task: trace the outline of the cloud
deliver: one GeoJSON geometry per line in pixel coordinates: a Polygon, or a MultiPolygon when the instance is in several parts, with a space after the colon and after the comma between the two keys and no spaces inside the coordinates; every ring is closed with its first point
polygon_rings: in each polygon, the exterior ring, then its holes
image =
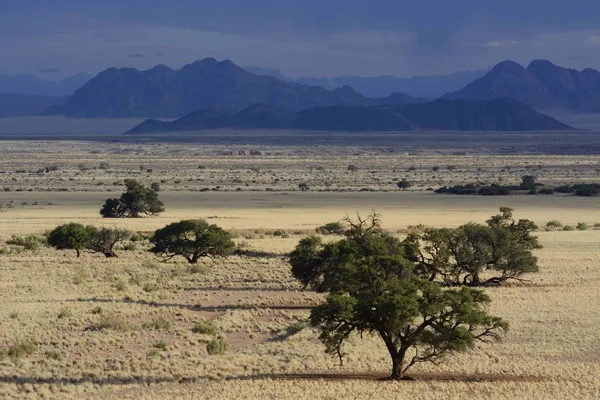
{"type": "Polygon", "coordinates": [[[164,53],[159,52],[155,53],[155,56],[158,57],[163,57],[166,55],[162,54],[164,53]]]}
{"type": "Polygon", "coordinates": [[[145,55],[141,53],[130,53],[128,56],[128,58],[145,58],[145,55]]]}
{"type": "Polygon", "coordinates": [[[519,41],[513,40],[498,40],[494,41],[485,42],[482,46],[489,47],[503,47],[519,45],[520,43],[519,41]]]}
{"type": "Polygon", "coordinates": [[[46,68],[38,69],[39,74],[40,73],[60,73],[60,69],[52,67],[48,67],[50,68],[46,68]]]}

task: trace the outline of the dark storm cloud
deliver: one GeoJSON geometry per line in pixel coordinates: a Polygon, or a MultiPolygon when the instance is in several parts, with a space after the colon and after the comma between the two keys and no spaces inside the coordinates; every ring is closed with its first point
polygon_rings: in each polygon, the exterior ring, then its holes
{"type": "Polygon", "coordinates": [[[4,5],[0,17],[0,46],[9,50],[7,67],[14,71],[31,69],[31,63],[50,58],[65,73],[87,70],[94,72],[109,66],[152,66],[153,57],[123,57],[123,54],[169,54],[165,61],[175,67],[202,57],[228,58],[240,64],[277,68],[290,75],[388,74],[403,75],[450,72],[462,69],[478,69],[508,58],[524,63],[534,58],[549,58],[575,67],[600,66],[600,2],[593,0],[562,1],[554,0],[505,0],[501,3],[476,0],[434,0],[414,2],[391,0],[309,0],[299,1],[267,0],[223,0],[211,2],[192,0],[153,3],[149,7],[147,0],[106,0],[100,3],[70,0],[28,0],[4,5]],[[26,49],[35,51],[34,58],[26,49]]]}

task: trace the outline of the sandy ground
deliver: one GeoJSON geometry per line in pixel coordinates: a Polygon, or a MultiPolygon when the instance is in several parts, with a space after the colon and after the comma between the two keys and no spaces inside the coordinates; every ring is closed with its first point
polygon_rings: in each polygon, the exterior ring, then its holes
{"type": "MultiPolygon", "coordinates": [[[[482,222],[504,205],[514,207],[516,217],[530,218],[542,226],[554,219],[573,226],[579,222],[600,223],[600,199],[556,195],[491,197],[437,195],[426,191],[321,192],[277,191],[189,191],[174,184],[175,175],[188,176],[198,162],[185,161],[180,169],[166,166],[179,160],[161,154],[166,189],[160,193],[168,210],[159,217],[107,222],[96,213],[105,198],[117,195],[121,187],[109,185],[89,192],[88,180],[105,172],[91,171],[85,180],[75,182],[79,159],[63,158],[61,171],[54,183],[69,185],[66,192],[39,190],[39,182],[49,176],[15,174],[14,170],[35,163],[25,148],[12,147],[11,156],[0,161],[0,185],[22,185],[24,190],[0,192],[0,203],[14,205],[0,210],[0,352],[30,344],[31,355],[0,356],[0,398],[131,399],[225,399],[458,398],[593,399],[600,396],[600,230],[536,231],[544,248],[538,251],[541,272],[527,277],[530,282],[485,289],[493,300],[490,312],[509,321],[512,328],[500,344],[478,345],[472,352],[449,357],[441,365],[418,365],[413,369],[414,382],[380,382],[375,379],[387,375],[390,361],[377,337],[352,338],[344,368],[324,353],[316,332],[308,327],[291,336],[288,329],[306,320],[310,306],[321,302],[321,295],[301,289],[291,276],[285,254],[317,225],[374,209],[381,213],[385,228],[395,232],[411,225],[454,226],[470,221],[482,222]],[[119,248],[116,259],[49,249],[20,250],[5,243],[13,235],[39,234],[58,224],[72,221],[150,231],[177,219],[202,217],[233,231],[238,246],[258,253],[250,256],[234,256],[213,263],[206,261],[194,269],[180,261],[164,263],[146,251],[149,244],[142,242],[127,250],[119,248]],[[208,355],[206,344],[215,337],[194,329],[198,323],[210,323],[229,345],[223,355],[208,355]],[[284,229],[289,238],[273,237],[273,229],[284,229]]],[[[492,172],[514,180],[524,162],[555,166],[542,171],[550,180],[592,179],[597,159],[591,158],[583,169],[575,158],[513,158],[513,169],[500,172],[507,159],[493,159],[499,166],[492,172]]],[[[308,170],[291,155],[262,169],[276,171],[281,176],[297,177],[308,170]]],[[[348,177],[344,167],[352,156],[341,154],[342,160],[327,162],[333,172],[328,179],[357,179],[356,187],[364,186],[371,173],[348,177]]],[[[463,172],[444,175],[445,182],[456,181],[477,173],[477,163],[460,157],[435,158],[447,165],[464,163],[463,172]]],[[[214,180],[209,167],[199,185],[214,185],[219,171],[238,167],[242,157],[224,160],[212,155],[214,180]]],[[[126,177],[140,161],[123,158],[107,182],[126,177]]],[[[357,160],[375,169],[389,160],[372,161],[368,154],[357,160]]],[[[421,160],[423,179],[431,178],[431,160],[421,160]]],[[[60,160],[56,146],[45,157],[60,160]]],[[[81,155],[80,147],[64,151],[81,155]]]]}

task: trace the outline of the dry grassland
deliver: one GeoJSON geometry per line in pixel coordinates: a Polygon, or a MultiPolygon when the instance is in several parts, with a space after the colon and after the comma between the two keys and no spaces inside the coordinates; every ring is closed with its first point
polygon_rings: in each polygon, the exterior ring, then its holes
{"type": "Polygon", "coordinates": [[[216,399],[469,398],[600,399],[600,230],[538,232],[543,249],[538,251],[541,273],[530,276],[531,282],[486,289],[493,299],[492,312],[510,321],[511,329],[501,344],[477,346],[473,352],[450,357],[439,366],[419,365],[413,370],[414,382],[379,382],[374,379],[388,374],[388,356],[377,338],[352,338],[344,368],[324,353],[316,332],[306,327],[295,333],[309,315],[308,308],[322,300],[319,294],[303,291],[290,275],[285,256],[303,236],[319,225],[358,212],[381,211],[385,227],[395,232],[420,223],[433,226],[453,226],[470,221],[482,222],[504,204],[516,208],[516,217],[532,219],[541,226],[551,219],[572,225],[600,223],[600,200],[567,196],[512,196],[499,198],[436,195],[423,189],[474,180],[515,182],[528,170],[544,182],[598,182],[599,156],[444,156],[433,154],[414,156],[380,152],[359,154],[357,149],[261,148],[262,155],[217,156],[230,148],[63,142],[0,142],[0,188],[11,187],[0,196],[0,251],[0,377],[0,398],[216,399]],[[75,221],[102,226],[98,211],[103,200],[122,191],[116,184],[129,176],[147,183],[160,182],[167,211],[158,218],[109,221],[132,230],[150,231],[182,218],[205,218],[235,232],[235,242],[249,253],[193,268],[179,261],[163,263],[145,250],[148,242],[136,242],[134,250],[117,249],[117,260],[84,253],[78,260],[73,252],[48,249],[20,250],[5,243],[13,235],[39,234],[61,223],[75,221]],[[206,344],[221,334],[229,346],[224,354],[208,354],[206,344]],[[404,176],[418,184],[413,192],[394,191],[395,182],[404,176]],[[110,169],[80,171],[77,165],[96,166],[108,161],[110,169]],[[37,169],[58,164],[58,171],[38,174],[37,169]],[[298,182],[308,182],[311,192],[297,191],[298,182]],[[275,229],[284,229],[288,238],[272,236],[275,229]],[[350,163],[361,168],[355,175],[346,170],[350,163]]]}

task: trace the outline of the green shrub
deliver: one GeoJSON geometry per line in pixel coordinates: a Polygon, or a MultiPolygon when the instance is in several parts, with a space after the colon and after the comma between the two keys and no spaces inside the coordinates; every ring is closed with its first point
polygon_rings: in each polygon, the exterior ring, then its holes
{"type": "Polygon", "coordinates": [[[207,343],[207,351],[209,355],[221,355],[225,353],[227,349],[227,344],[222,338],[218,338],[212,340],[207,343]]]}
{"type": "Polygon", "coordinates": [[[573,226],[567,225],[563,227],[563,231],[572,231],[576,229],[573,226]]]}
{"type": "Polygon", "coordinates": [[[31,355],[37,349],[31,341],[17,341],[10,345],[9,345],[6,351],[6,355],[12,358],[20,358],[31,355]]]}
{"type": "Polygon", "coordinates": [[[579,222],[576,227],[577,230],[588,230],[589,228],[588,224],[584,222],[579,222]]]}
{"type": "Polygon", "coordinates": [[[159,317],[149,322],[142,324],[142,328],[146,330],[170,330],[172,327],[172,322],[163,317],[159,317]]]}
{"type": "Polygon", "coordinates": [[[341,222],[337,221],[338,222],[331,222],[316,228],[316,232],[323,235],[341,235],[343,234],[345,230],[344,226],[341,222]]]}
{"type": "Polygon", "coordinates": [[[122,331],[128,331],[133,329],[133,325],[128,322],[120,316],[116,314],[112,313],[102,313],[100,319],[99,323],[90,326],[85,330],[98,331],[107,330],[122,331]]]}
{"type": "Polygon", "coordinates": [[[41,247],[46,245],[46,240],[42,237],[38,237],[33,235],[21,236],[16,235],[12,235],[11,239],[7,240],[5,244],[11,245],[20,246],[27,250],[36,250],[41,247]]]}
{"type": "Polygon", "coordinates": [[[556,220],[550,220],[546,225],[547,230],[557,230],[562,228],[563,226],[563,225],[560,221],[556,220]]]}
{"type": "Polygon", "coordinates": [[[55,360],[60,361],[64,359],[64,356],[60,351],[56,350],[49,350],[45,352],[45,354],[47,358],[55,360]]]}
{"type": "Polygon", "coordinates": [[[192,329],[192,332],[198,334],[212,335],[213,336],[217,334],[218,330],[216,326],[209,321],[205,320],[201,320],[197,321],[192,329]]]}
{"type": "Polygon", "coordinates": [[[273,232],[273,236],[285,238],[288,238],[289,236],[285,231],[281,230],[276,230],[273,232]]]}
{"type": "Polygon", "coordinates": [[[65,307],[64,307],[60,309],[60,310],[57,317],[60,319],[68,318],[72,317],[72,312],[69,308],[65,307]]]}

